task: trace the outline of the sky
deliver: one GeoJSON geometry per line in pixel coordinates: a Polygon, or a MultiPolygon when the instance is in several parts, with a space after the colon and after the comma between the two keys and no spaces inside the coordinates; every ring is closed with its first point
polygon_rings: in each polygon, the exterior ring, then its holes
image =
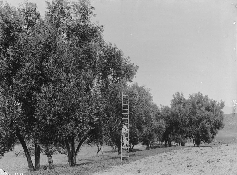
{"type": "MultiPolygon", "coordinates": [[[[104,26],[104,39],[109,42],[115,45],[122,50],[125,56],[129,56],[132,62],[139,66],[134,82],[149,88],[154,101],[158,105],[169,105],[173,95],[177,92],[182,92],[187,99],[190,94],[200,92],[204,95],[208,95],[210,98],[218,101],[223,100],[227,107],[224,112],[228,113],[227,110],[233,106],[233,100],[237,99],[237,47],[237,1],[233,0],[91,0],[91,4],[95,7],[95,12],[96,16],[93,20],[104,26]]],[[[28,0],[36,3],[42,15],[46,6],[45,1],[39,0],[28,0]]],[[[22,0],[7,0],[7,2],[15,6],[24,1],[22,0]]]]}

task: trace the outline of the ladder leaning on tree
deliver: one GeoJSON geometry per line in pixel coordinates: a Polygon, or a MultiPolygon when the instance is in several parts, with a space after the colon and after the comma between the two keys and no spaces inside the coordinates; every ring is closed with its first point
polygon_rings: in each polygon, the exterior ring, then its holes
{"type": "Polygon", "coordinates": [[[122,125],[121,142],[121,162],[125,156],[126,159],[127,158],[129,157],[129,100],[128,95],[124,95],[122,92],[122,125]]]}

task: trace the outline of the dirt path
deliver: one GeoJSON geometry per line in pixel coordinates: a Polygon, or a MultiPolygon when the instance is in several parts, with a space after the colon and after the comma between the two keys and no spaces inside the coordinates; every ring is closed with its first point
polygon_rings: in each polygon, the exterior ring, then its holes
{"type": "Polygon", "coordinates": [[[237,144],[226,144],[213,147],[199,147],[201,148],[193,147],[188,147],[181,150],[174,151],[153,156],[148,157],[131,163],[120,166],[113,167],[105,172],[97,173],[93,175],[110,175],[114,174],[118,175],[127,174],[125,175],[140,174],[172,175],[232,175],[237,174],[237,144]]]}

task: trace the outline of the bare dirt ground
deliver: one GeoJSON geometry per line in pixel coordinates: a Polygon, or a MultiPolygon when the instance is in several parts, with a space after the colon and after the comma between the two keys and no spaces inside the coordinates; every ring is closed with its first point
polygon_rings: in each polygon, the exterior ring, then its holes
{"type": "Polygon", "coordinates": [[[237,174],[237,144],[224,144],[216,146],[212,146],[192,147],[194,146],[187,147],[181,150],[176,150],[152,156],[135,161],[128,164],[113,167],[106,171],[93,174],[96,175],[123,175],[142,174],[171,175],[232,175],[237,174]]]}
{"type": "MultiPolygon", "coordinates": [[[[43,168],[38,172],[33,172],[34,175],[43,174],[52,175],[56,174],[69,175],[75,174],[86,175],[90,175],[94,173],[94,175],[127,174],[146,174],[169,175],[215,175],[227,175],[237,174],[237,131],[233,132],[228,130],[224,130],[219,132],[214,143],[203,145],[200,147],[193,147],[193,143],[186,144],[186,147],[156,147],[150,150],[145,150],[145,146],[139,145],[135,146],[135,152],[131,152],[129,160],[121,163],[119,154],[111,150],[111,147],[104,147],[104,154],[102,155],[96,156],[96,152],[97,148],[94,146],[83,146],[77,158],[77,167],[69,167],[67,161],[66,155],[59,154],[53,155],[55,167],[54,171],[43,170],[43,168]]],[[[25,157],[21,156],[16,157],[14,153],[14,151],[5,154],[3,158],[0,161],[0,168],[12,175],[16,173],[22,173],[26,175],[32,174],[27,171],[27,162],[25,157]]],[[[41,155],[41,166],[47,165],[47,158],[45,155],[41,155]]],[[[15,149],[22,149],[21,146],[15,149]]]]}

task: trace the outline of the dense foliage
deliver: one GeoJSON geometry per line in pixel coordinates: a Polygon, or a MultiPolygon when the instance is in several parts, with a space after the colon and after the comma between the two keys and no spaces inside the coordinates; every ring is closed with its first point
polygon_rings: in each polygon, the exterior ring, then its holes
{"type": "Polygon", "coordinates": [[[218,102],[214,100],[208,98],[208,96],[203,96],[200,92],[195,94],[190,95],[188,99],[185,99],[182,93],[176,93],[173,97],[171,104],[171,108],[166,106],[161,108],[161,114],[164,119],[167,126],[163,136],[163,141],[170,144],[173,141],[180,143],[185,143],[185,139],[194,139],[195,144],[198,146],[200,145],[201,141],[209,143],[213,140],[216,135],[218,131],[224,127],[223,120],[224,114],[222,110],[224,107],[224,102],[218,102]]]}

